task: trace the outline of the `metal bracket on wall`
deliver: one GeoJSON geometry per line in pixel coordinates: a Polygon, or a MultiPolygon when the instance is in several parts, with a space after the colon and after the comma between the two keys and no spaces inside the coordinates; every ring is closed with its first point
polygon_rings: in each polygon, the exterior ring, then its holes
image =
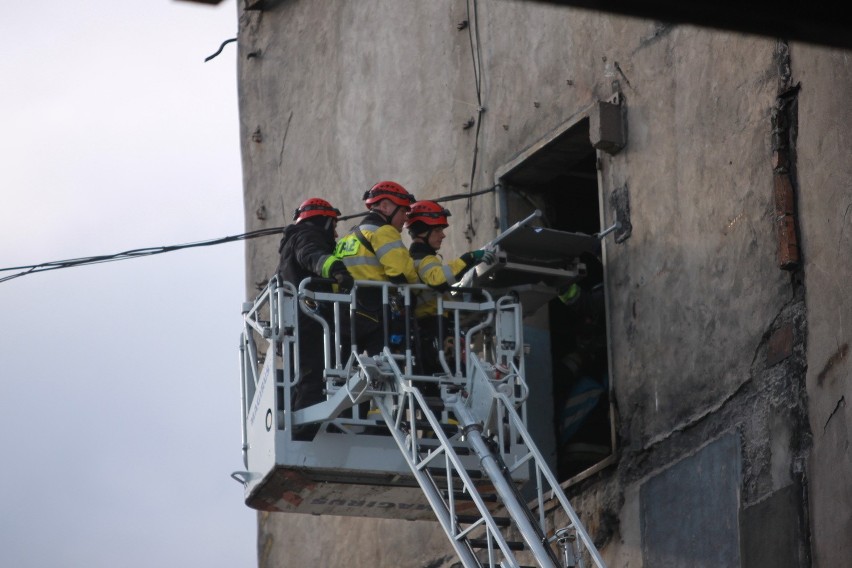
{"type": "Polygon", "coordinates": [[[621,92],[616,92],[607,101],[599,100],[589,115],[590,122],[589,127],[589,133],[590,141],[595,148],[613,155],[622,150],[627,143],[626,108],[621,92]]]}
{"type": "Polygon", "coordinates": [[[606,230],[614,229],[615,238],[615,242],[620,244],[630,237],[632,230],[632,225],[630,219],[629,195],[627,184],[613,190],[610,196],[610,204],[613,210],[615,219],[615,224],[611,228],[606,230]]]}
{"type": "Polygon", "coordinates": [[[595,233],[595,237],[601,240],[607,235],[621,228],[621,223],[616,220],[615,223],[606,229],[596,234],[595,233]]]}

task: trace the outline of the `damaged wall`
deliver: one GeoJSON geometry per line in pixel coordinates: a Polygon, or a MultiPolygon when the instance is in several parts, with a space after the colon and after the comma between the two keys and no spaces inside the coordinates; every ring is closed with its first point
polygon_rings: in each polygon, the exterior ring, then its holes
{"type": "Polygon", "coordinates": [[[852,77],[849,52],[825,50],[797,44],[792,52],[792,77],[801,87],[798,102],[797,170],[799,183],[798,194],[808,324],[807,363],[808,414],[813,435],[813,447],[808,469],[815,566],[839,566],[848,564],[852,555],[852,544],[847,537],[852,533],[852,485],[849,473],[852,469],[850,446],[851,417],[846,404],[852,399],[852,365],[849,354],[849,344],[852,337],[852,295],[850,291],[850,252],[852,248],[852,165],[848,148],[852,141],[852,106],[849,99],[852,77]]]}
{"type": "MultiPolygon", "coordinates": [[[[361,193],[377,180],[394,179],[423,199],[469,192],[475,155],[474,191],[494,186],[499,169],[598,101],[621,91],[627,108],[628,144],[617,154],[598,153],[605,227],[614,221],[609,196],[628,187],[632,234],[622,242],[606,241],[613,388],[617,406],[618,463],[570,488],[571,498],[610,566],[683,566],[693,527],[722,522],[739,536],[739,545],[724,551],[743,566],[840,566],[848,558],[852,491],[848,445],[849,331],[852,303],[843,286],[851,279],[848,256],[852,234],[852,158],[848,153],[852,107],[846,100],[852,69],[846,53],[768,39],[627,18],[546,4],[492,0],[313,2],[286,0],[259,10],[239,10],[239,87],[247,231],[285,225],[299,201],[314,194],[325,197],[346,214],[362,212],[361,193]],[[796,200],[801,264],[780,268],[775,194],[777,113],[781,106],[791,119],[784,136],[791,145],[789,176],[796,200]],[[671,489],[689,493],[677,515],[659,516],[657,497],[671,489]],[[737,496],[719,511],[702,498],[732,487],[737,496]],[[721,464],[726,469],[702,479],[700,464],[721,464]],[[734,470],[724,458],[733,452],[739,460],[734,470]],[[759,551],[783,551],[778,558],[759,551]]],[[[259,565],[265,568],[296,565],[449,566],[455,562],[437,524],[264,514],[259,515],[259,565]]],[[[497,194],[446,203],[453,215],[442,253],[451,258],[496,236],[497,194]]],[[[247,244],[247,300],[270,277],[277,262],[277,237],[247,244]]],[[[710,553],[689,560],[689,566],[720,565],[710,553]]]]}

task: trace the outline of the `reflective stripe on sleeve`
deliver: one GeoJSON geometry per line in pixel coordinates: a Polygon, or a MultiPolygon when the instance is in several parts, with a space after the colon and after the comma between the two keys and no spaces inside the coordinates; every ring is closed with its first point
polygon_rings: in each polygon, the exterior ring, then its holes
{"type": "Polygon", "coordinates": [[[348,256],[341,259],[347,267],[360,266],[366,265],[371,266],[381,267],[381,264],[376,257],[372,256],[348,256]]]}
{"type": "Polygon", "coordinates": [[[447,283],[451,285],[455,283],[455,276],[451,269],[448,265],[442,265],[442,269],[446,279],[447,283]]]}
{"type": "Polygon", "coordinates": [[[330,267],[339,259],[335,256],[330,254],[323,257],[318,261],[317,268],[319,269],[314,271],[319,274],[323,277],[328,278],[329,274],[330,267]]]}
{"type": "Polygon", "coordinates": [[[395,249],[400,248],[405,249],[405,247],[401,241],[394,241],[384,244],[376,250],[376,256],[380,258],[389,252],[395,249]]]}

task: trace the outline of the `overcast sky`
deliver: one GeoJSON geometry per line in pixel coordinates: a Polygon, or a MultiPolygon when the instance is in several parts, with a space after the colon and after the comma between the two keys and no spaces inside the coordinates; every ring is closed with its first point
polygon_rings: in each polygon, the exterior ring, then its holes
{"type": "MultiPolygon", "coordinates": [[[[0,283],[0,566],[15,568],[256,567],[256,513],[243,504],[243,487],[229,475],[243,468],[240,449],[238,336],[244,289],[244,243],[239,242],[131,260],[39,273],[0,283]]],[[[236,45],[231,43],[210,63],[203,60],[238,31],[235,1],[214,7],[171,0],[47,0],[39,2],[2,2],[0,10],[0,188],[0,268],[207,240],[244,232],[236,91],[236,45]]]]}

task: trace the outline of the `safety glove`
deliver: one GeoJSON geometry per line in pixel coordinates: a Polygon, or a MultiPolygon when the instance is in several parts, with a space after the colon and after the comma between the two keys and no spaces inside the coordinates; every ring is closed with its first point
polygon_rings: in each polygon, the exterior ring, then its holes
{"type": "Polygon", "coordinates": [[[329,270],[330,276],[337,281],[338,289],[340,293],[347,293],[351,291],[354,286],[354,279],[341,261],[335,261],[331,266],[329,270]]]}
{"type": "Polygon", "coordinates": [[[465,253],[460,257],[466,264],[471,265],[482,263],[491,264],[496,261],[496,255],[493,251],[486,249],[479,249],[465,253]]]}
{"type": "Polygon", "coordinates": [[[558,290],[557,294],[559,299],[563,304],[567,305],[571,305],[575,303],[579,298],[581,291],[580,287],[576,283],[572,283],[572,284],[562,289],[558,290]]]}

